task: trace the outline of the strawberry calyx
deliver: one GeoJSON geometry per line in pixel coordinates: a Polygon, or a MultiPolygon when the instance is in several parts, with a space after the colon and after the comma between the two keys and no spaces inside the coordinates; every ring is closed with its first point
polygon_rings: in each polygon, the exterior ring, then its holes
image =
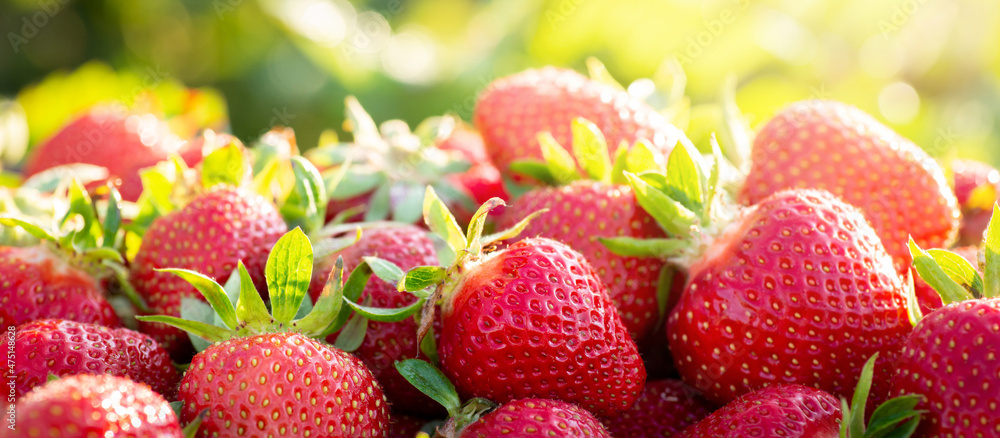
{"type": "Polygon", "coordinates": [[[307,158],[321,168],[329,188],[329,199],[341,201],[369,194],[363,221],[393,220],[404,223],[416,223],[421,217],[420,196],[426,186],[431,185],[452,205],[462,205],[470,211],[477,207],[469,195],[453,187],[445,177],[465,172],[472,164],[455,151],[447,151],[436,147],[456,129],[458,121],[452,116],[435,117],[425,120],[412,131],[406,123],[400,120],[390,120],[377,125],[353,95],[346,98],[346,114],[345,129],[353,134],[352,142],[340,142],[330,130],[324,134],[319,146],[306,152],[307,158]]]}
{"type": "Polygon", "coordinates": [[[875,353],[868,360],[862,368],[861,374],[851,401],[841,398],[841,408],[843,416],[841,423],[840,438],[870,438],[890,436],[903,438],[911,436],[919,424],[922,415],[925,411],[915,409],[920,402],[921,397],[917,395],[905,395],[888,400],[876,408],[866,425],[865,418],[865,411],[871,387],[875,364],[879,355],[875,353]]]}
{"type": "MultiPolygon", "coordinates": [[[[1000,205],[994,203],[992,216],[984,234],[979,256],[982,273],[970,262],[956,253],[941,249],[924,250],[917,245],[911,237],[909,241],[909,246],[913,261],[913,265],[918,275],[940,295],[943,303],[947,305],[952,303],[985,298],[1000,298],[1000,205]]],[[[921,316],[918,309],[917,321],[921,316]]]]}
{"type": "Polygon", "coordinates": [[[307,235],[298,227],[281,237],[271,251],[266,263],[265,272],[270,308],[264,303],[242,261],[237,262],[237,275],[231,275],[225,287],[203,274],[183,269],[159,269],[177,275],[190,283],[204,296],[214,313],[208,320],[195,320],[163,315],[139,316],[139,320],[164,323],[181,329],[210,343],[214,343],[237,337],[246,337],[269,333],[293,332],[320,339],[343,329],[335,345],[360,343],[353,339],[346,339],[347,335],[364,337],[363,327],[350,321],[359,321],[364,318],[350,318],[352,308],[343,304],[358,300],[372,272],[364,263],[344,278],[344,261],[338,258],[315,305],[306,299],[313,270],[314,251],[307,235]]]}
{"type": "Polygon", "coordinates": [[[461,435],[462,429],[497,408],[497,404],[487,399],[481,398],[475,398],[462,402],[455,387],[448,379],[441,370],[428,362],[418,359],[408,359],[395,362],[395,367],[403,377],[423,393],[440,404],[447,410],[449,417],[447,421],[436,430],[435,437],[455,438],[461,435]]]}

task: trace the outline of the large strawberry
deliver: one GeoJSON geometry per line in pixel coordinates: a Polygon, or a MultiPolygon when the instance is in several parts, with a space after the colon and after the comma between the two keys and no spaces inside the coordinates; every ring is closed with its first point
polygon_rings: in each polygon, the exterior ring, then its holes
{"type": "Polygon", "coordinates": [[[147,386],[121,377],[106,375],[89,375],[83,374],[64,378],[45,384],[18,401],[12,412],[16,412],[16,421],[4,435],[11,438],[74,438],[97,437],[143,438],[180,438],[184,436],[176,415],[166,400],[147,386]]]}
{"type": "Polygon", "coordinates": [[[44,383],[50,375],[60,376],[78,374],[108,374],[122,376],[147,385],[164,396],[172,399],[176,393],[177,383],[180,377],[170,360],[169,354],[148,336],[125,328],[112,328],[66,320],[39,320],[17,327],[13,343],[14,353],[21,361],[12,376],[5,367],[5,381],[14,380],[17,394],[22,394],[44,383]]]}
{"type": "Polygon", "coordinates": [[[649,140],[652,149],[665,153],[676,143],[679,132],[651,107],[643,101],[612,85],[588,78],[574,71],[552,67],[528,70],[493,81],[480,96],[476,105],[474,121],[483,136],[488,153],[501,172],[506,172],[515,161],[542,158],[542,150],[537,137],[538,133],[549,132],[559,144],[571,144],[571,120],[579,116],[594,122],[607,138],[612,154],[622,144],[631,144],[639,139],[649,140]]]}
{"type": "MultiPolygon", "coordinates": [[[[183,299],[201,297],[194,287],[177,277],[157,270],[170,267],[192,270],[221,281],[228,278],[241,259],[257,285],[263,285],[264,264],[271,247],[288,228],[272,201],[242,185],[249,170],[243,164],[242,149],[235,143],[211,153],[201,169],[201,182],[189,190],[194,193],[178,197],[167,214],[152,219],[132,264],[131,281],[148,306],[146,313],[178,316],[183,299]]],[[[189,352],[190,342],[182,331],[156,323],[140,323],[140,328],[159,342],[179,360],[189,352]]],[[[157,196],[151,192],[147,198],[151,204],[157,196]]]]}
{"type": "Polygon", "coordinates": [[[482,237],[482,227],[490,208],[504,204],[497,198],[483,205],[474,216],[466,235],[431,188],[424,200],[425,221],[449,245],[438,254],[448,267],[428,266],[415,268],[400,276],[399,288],[425,296],[424,288],[435,287],[421,318],[421,336],[430,328],[438,298],[443,302],[437,352],[443,370],[464,397],[483,397],[502,403],[523,398],[541,397],[576,403],[598,415],[613,416],[631,407],[640,392],[645,379],[645,371],[634,344],[597,275],[581,255],[564,244],[545,238],[525,239],[496,252],[484,253],[483,248],[515,236],[536,214],[531,215],[510,230],[482,237]],[[565,361],[559,366],[553,366],[553,361],[565,361]]]}
{"type": "Polygon", "coordinates": [[[52,137],[41,143],[31,151],[24,169],[25,175],[30,176],[50,168],[71,163],[89,163],[107,168],[112,180],[120,181],[119,188],[124,200],[136,201],[143,189],[138,170],[152,165],[178,151],[184,143],[171,132],[165,122],[151,114],[130,114],[113,107],[95,107],[64,127],[52,137]]]}
{"type": "MultiPolygon", "coordinates": [[[[717,404],[723,404],[747,392],[778,383],[797,383],[812,386],[843,396],[855,383],[861,364],[877,351],[886,357],[879,366],[879,382],[894,352],[910,329],[903,282],[871,227],[857,209],[821,190],[784,190],[747,209],[725,203],[718,189],[719,166],[715,163],[706,177],[698,154],[683,144],[672,152],[666,174],[628,175],[639,202],[675,238],[640,240],[620,238],[604,239],[610,248],[619,252],[660,254],[687,268],[687,285],[666,323],[670,349],[681,377],[717,404]]],[[[879,390],[876,399],[885,397],[879,390]]]]}
{"type": "Polygon", "coordinates": [[[573,140],[572,151],[586,172],[578,175],[570,153],[543,134],[542,145],[546,163],[525,168],[525,162],[514,163],[514,169],[531,170],[528,174],[538,180],[557,185],[531,189],[518,197],[514,208],[506,208],[496,223],[502,228],[511,227],[530,212],[545,209],[549,210],[529,223],[522,235],[552,238],[567,244],[585,257],[608,289],[608,293],[633,338],[641,344],[663,313],[658,305],[660,281],[664,281],[663,288],[669,288],[672,272],[661,259],[654,257],[632,257],[615,254],[608,250],[599,239],[608,237],[649,238],[665,238],[663,230],[637,203],[631,188],[624,181],[623,170],[637,172],[661,170],[665,159],[657,156],[643,143],[638,143],[630,150],[620,149],[614,164],[608,157],[605,139],[595,125],[578,117],[572,121],[573,140]]]}
{"type": "Polygon", "coordinates": [[[698,422],[713,411],[714,407],[692,388],[677,380],[669,380],[648,381],[643,394],[632,408],[618,417],[604,422],[613,437],[672,437],[689,426],[698,422]]]}
{"type": "Polygon", "coordinates": [[[740,196],[746,204],[755,204],[781,190],[789,188],[814,188],[828,191],[859,208],[870,222],[900,271],[908,268],[910,259],[907,244],[908,235],[923,247],[947,247],[955,237],[959,223],[959,212],[955,198],[939,165],[917,146],[859,109],[840,102],[812,100],[795,103],[780,112],[762,128],[754,140],[751,167],[740,196]]]}
{"type": "Polygon", "coordinates": [[[954,192],[958,203],[962,211],[962,217],[958,245],[978,245],[981,241],[992,214],[992,206],[1000,197],[1000,171],[987,164],[970,160],[961,160],[957,159],[952,162],[951,167],[954,179],[954,192]]]}
{"type": "Polygon", "coordinates": [[[1000,398],[997,389],[1000,385],[1000,261],[1000,207],[994,206],[993,216],[987,228],[983,248],[982,276],[972,264],[959,255],[943,251],[923,251],[913,242],[914,264],[921,277],[940,294],[945,306],[924,316],[907,339],[895,364],[896,371],[891,380],[894,394],[915,394],[921,396],[918,408],[928,411],[916,436],[927,437],[996,436],[1000,428],[1000,418],[997,414],[1000,398]]]}
{"type": "Polygon", "coordinates": [[[238,262],[239,298],[234,306],[222,286],[206,276],[189,270],[171,269],[166,271],[191,282],[213,306],[224,326],[220,327],[164,315],[139,317],[143,321],[154,321],[182,327],[213,344],[195,356],[180,385],[181,420],[188,423],[206,409],[209,414],[199,430],[199,436],[273,436],[381,437],[388,433],[390,421],[388,404],[381,389],[369,370],[356,357],[315,339],[340,329],[349,314],[349,308],[341,309],[344,297],[358,298],[366,280],[352,277],[344,288],[342,264],[336,267],[312,311],[298,319],[297,314],[307,293],[313,266],[313,250],[308,238],[297,227],[277,241],[267,261],[266,275],[271,308],[269,312],[246,267],[238,262]]]}
{"type": "Polygon", "coordinates": [[[349,96],[346,100],[347,126],[353,136],[352,142],[330,141],[307,152],[305,156],[323,171],[330,185],[336,185],[330,194],[330,202],[326,213],[329,221],[341,215],[340,220],[362,220],[371,221],[389,219],[404,223],[418,223],[421,217],[421,196],[426,185],[432,185],[440,192],[451,208],[466,212],[465,221],[474,212],[477,205],[476,199],[488,199],[495,194],[501,197],[505,194],[499,172],[487,161],[474,161],[476,144],[461,145],[452,142],[449,149],[437,147],[462,129],[452,117],[439,117],[428,119],[412,131],[404,121],[390,120],[377,125],[355,98],[349,96]]]}
{"type": "MultiPolygon", "coordinates": [[[[436,403],[427,398],[401,377],[394,366],[396,361],[417,357],[420,353],[417,337],[417,325],[412,317],[398,322],[368,321],[363,342],[351,352],[365,363],[382,386],[395,411],[429,414],[443,413],[436,403]]],[[[349,247],[316,260],[310,291],[313,300],[318,299],[328,277],[338,258],[342,258],[345,270],[353,270],[364,261],[363,257],[378,257],[391,262],[404,269],[436,264],[437,260],[433,242],[425,230],[412,225],[389,224],[364,228],[361,239],[349,247]]],[[[360,300],[370,300],[370,306],[385,308],[398,308],[413,304],[418,299],[410,294],[398,291],[394,285],[377,278],[368,281],[360,300]]],[[[329,335],[328,341],[334,343],[340,333],[329,335]]]]}
{"type": "Polygon", "coordinates": [[[119,208],[120,199],[116,190],[110,187],[103,217],[99,217],[96,204],[81,184],[74,179],[58,194],[48,199],[65,213],[56,217],[44,217],[45,221],[16,214],[0,214],[0,226],[21,228],[41,242],[31,247],[12,247],[0,246],[0,270],[5,273],[0,281],[0,324],[10,327],[43,318],[58,318],[111,326],[119,326],[119,320],[104,295],[103,281],[114,277],[127,287],[123,256],[119,253],[121,214],[119,208]]]}
{"type": "Polygon", "coordinates": [[[558,437],[573,438],[608,438],[612,436],[591,413],[573,404],[552,400],[532,398],[512,401],[503,405],[469,425],[461,433],[460,438],[485,438],[505,436],[528,438],[558,437]]]}

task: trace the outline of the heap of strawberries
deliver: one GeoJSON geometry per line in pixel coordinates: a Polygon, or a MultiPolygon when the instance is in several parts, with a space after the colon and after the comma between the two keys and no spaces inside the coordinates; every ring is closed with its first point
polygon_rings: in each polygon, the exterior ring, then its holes
{"type": "Polygon", "coordinates": [[[599,65],[592,64],[592,77],[552,66],[496,80],[479,97],[472,127],[451,116],[431,118],[413,129],[397,120],[377,124],[352,97],[347,99],[349,141],[330,132],[302,156],[291,129],[276,128],[251,144],[209,131],[189,140],[175,137],[155,115],[112,113],[95,107],[33,150],[20,187],[3,189],[0,205],[0,320],[11,330],[5,381],[14,382],[3,437],[619,437],[1000,437],[1000,214],[1000,173],[981,162],[959,161],[948,172],[913,143],[858,109],[835,101],[793,102],[748,137],[752,142],[693,144],[663,111],[614,82],[599,65]],[[26,208],[24,198],[47,207],[26,208]]]}

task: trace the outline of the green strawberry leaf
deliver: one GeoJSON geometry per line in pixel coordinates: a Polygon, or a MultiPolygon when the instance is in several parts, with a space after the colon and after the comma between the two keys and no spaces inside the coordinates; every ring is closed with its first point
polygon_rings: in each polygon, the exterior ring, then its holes
{"type": "Polygon", "coordinates": [[[339,302],[340,307],[339,312],[330,322],[320,337],[324,338],[328,335],[336,332],[342,328],[347,321],[352,311],[350,307],[342,305],[344,299],[350,300],[355,302],[359,300],[372,274],[372,270],[370,266],[367,262],[363,262],[351,272],[344,284],[339,302]]]}
{"type": "Polygon", "coordinates": [[[433,325],[429,326],[426,334],[420,342],[420,350],[423,355],[427,357],[429,361],[433,364],[439,363],[439,359],[433,325]]]}
{"type": "Polygon", "coordinates": [[[344,296],[344,303],[358,314],[370,320],[382,322],[396,322],[403,321],[421,310],[425,301],[424,299],[419,299],[410,305],[400,308],[386,308],[372,307],[356,303],[344,296]]]}
{"type": "Polygon", "coordinates": [[[423,204],[423,214],[425,222],[429,229],[443,238],[453,252],[457,254],[466,248],[466,238],[455,218],[437,195],[435,191],[432,187],[428,186],[426,189],[423,204]]]}
{"type": "Polygon", "coordinates": [[[368,222],[385,220],[388,219],[391,209],[391,186],[388,183],[377,188],[368,200],[368,206],[364,216],[364,221],[368,222]]]}
{"type": "Polygon", "coordinates": [[[353,166],[344,170],[343,166],[328,169],[322,173],[329,195],[329,199],[344,200],[373,191],[378,187],[385,185],[386,181],[384,175],[380,173],[353,166]]]}
{"type": "Polygon", "coordinates": [[[353,352],[363,344],[368,326],[368,319],[358,313],[348,320],[347,324],[341,329],[334,342],[335,347],[347,352],[353,352]]]}
{"type": "MultiPolygon", "coordinates": [[[[625,170],[636,174],[640,174],[648,172],[664,173],[666,168],[662,154],[655,152],[646,140],[638,140],[631,148],[627,148],[627,152],[625,156],[625,170]]],[[[622,185],[627,183],[622,174],[622,185]]]]}
{"type": "Polygon", "coordinates": [[[905,395],[890,400],[877,407],[872,415],[864,437],[869,438],[908,437],[912,435],[921,420],[921,411],[915,410],[922,397],[918,395],[905,395]]]}
{"type": "Polygon", "coordinates": [[[300,228],[296,228],[283,235],[274,246],[266,262],[265,271],[272,309],[272,313],[275,320],[282,323],[290,323],[297,313],[305,296],[308,292],[313,266],[313,254],[312,247],[308,238],[300,228]]]}
{"type": "MultiPolygon", "coordinates": [[[[911,237],[909,241],[910,252],[913,258],[913,265],[920,277],[939,294],[946,305],[951,303],[969,300],[974,298],[969,291],[954,280],[948,274],[928,252],[920,248],[911,237]]],[[[987,281],[989,281],[989,274],[987,271],[987,281]]]]}
{"type": "Polygon", "coordinates": [[[316,301],[316,303],[311,312],[294,323],[300,332],[313,336],[321,336],[338,315],[342,307],[344,290],[343,282],[344,276],[344,262],[342,257],[338,257],[328,276],[323,289],[316,301]]]}
{"type": "Polygon", "coordinates": [[[235,334],[229,330],[199,321],[191,321],[184,319],[170,316],[160,315],[154,316],[136,316],[136,319],[146,322],[153,322],[166,324],[178,328],[201,338],[210,343],[217,343],[231,338],[235,334]]]}
{"type": "Polygon", "coordinates": [[[624,172],[628,170],[628,156],[630,149],[627,143],[623,140],[615,151],[612,161],[612,166],[610,178],[613,184],[623,185],[627,185],[627,180],[625,179],[624,172]]]}
{"type": "Polygon", "coordinates": [[[939,249],[929,249],[927,252],[950,278],[968,290],[974,298],[981,298],[983,295],[984,285],[982,277],[973,265],[963,257],[950,251],[939,249]]]}
{"type": "Polygon", "coordinates": [[[729,76],[724,84],[722,91],[722,100],[721,105],[723,112],[722,135],[723,139],[722,144],[725,149],[726,155],[733,164],[739,168],[749,161],[752,147],[752,131],[744,119],[736,102],[735,96],[737,85],[737,80],[735,76],[729,76]]]}
{"type": "Polygon", "coordinates": [[[319,172],[312,163],[300,156],[292,156],[291,165],[295,181],[295,186],[281,207],[281,214],[290,228],[303,227],[306,233],[311,233],[323,227],[325,219],[328,198],[325,184],[319,172]]]}
{"type": "Polygon", "coordinates": [[[548,165],[544,162],[531,160],[519,160],[511,163],[509,167],[510,172],[532,178],[546,185],[556,185],[555,179],[548,165]]]}
{"type": "Polygon", "coordinates": [[[607,142],[597,126],[584,118],[576,117],[571,124],[573,153],[578,163],[591,180],[609,182],[610,180],[612,164],[609,157],[607,142]]]}
{"type": "Polygon", "coordinates": [[[665,264],[660,270],[657,281],[657,295],[656,295],[658,314],[658,320],[657,327],[662,327],[667,315],[667,307],[669,303],[675,275],[683,275],[675,271],[672,266],[665,264]]]}
{"type": "Polygon", "coordinates": [[[368,256],[370,257],[363,257],[363,259],[378,278],[390,284],[398,284],[405,278],[405,272],[395,264],[387,260],[368,256]]]}
{"type": "MultiPolygon", "coordinates": [[[[204,420],[207,416],[209,412],[207,408],[199,412],[196,418],[182,428],[182,433],[185,438],[194,438],[198,436],[198,432],[204,420]]],[[[179,414],[177,418],[181,418],[179,414]]]]}
{"type": "Polygon", "coordinates": [[[395,367],[400,374],[415,387],[423,393],[439,403],[447,410],[450,416],[457,415],[461,406],[461,401],[455,387],[440,370],[429,363],[419,359],[408,359],[394,363],[395,367]]]}
{"type": "Polygon", "coordinates": [[[849,436],[856,437],[862,436],[865,431],[865,409],[871,387],[875,364],[879,355],[876,351],[866,362],[863,367],[852,398],[849,412],[845,411],[844,419],[849,428],[849,436]]]}
{"type": "Polygon", "coordinates": [[[239,278],[239,295],[236,306],[236,316],[241,323],[258,326],[270,322],[271,317],[265,304],[257,290],[242,260],[240,260],[237,267],[238,271],[238,276],[231,275],[230,282],[234,276],[239,278]]]}
{"type": "Polygon", "coordinates": [[[72,231],[67,236],[73,247],[78,251],[97,246],[98,230],[94,225],[99,222],[92,201],[83,185],[76,181],[71,179],[68,189],[69,208],[68,211],[61,221],[60,226],[65,226],[76,217],[80,217],[83,221],[83,226],[72,231]]]}
{"type": "Polygon", "coordinates": [[[662,238],[644,239],[621,236],[620,237],[598,238],[601,243],[612,252],[618,255],[633,257],[651,257],[664,258],[676,255],[692,244],[681,239],[662,238]]]}
{"type": "Polygon", "coordinates": [[[588,71],[589,77],[594,80],[611,86],[620,91],[625,91],[624,87],[609,73],[603,63],[595,57],[588,57],[586,60],[586,64],[588,71]]]}
{"type": "Polygon", "coordinates": [[[915,327],[923,317],[919,302],[916,296],[913,273],[912,269],[906,272],[906,278],[905,291],[907,299],[907,315],[912,327],[915,327]]]}
{"type": "Polygon", "coordinates": [[[75,179],[83,184],[87,184],[96,181],[106,180],[109,175],[108,170],[104,167],[83,163],[73,163],[49,168],[30,177],[21,183],[20,187],[33,189],[46,193],[54,192],[69,179],[75,179]]]}
{"type": "Polygon", "coordinates": [[[200,273],[190,270],[169,268],[167,269],[157,269],[155,271],[172,273],[182,278],[196,288],[205,298],[227,327],[231,329],[236,329],[238,325],[235,309],[232,302],[223,287],[212,279],[200,273]]]}
{"type": "Polygon", "coordinates": [[[708,223],[711,219],[712,209],[715,204],[719,192],[720,184],[720,176],[724,158],[716,138],[713,133],[710,138],[713,159],[711,165],[704,195],[702,201],[704,206],[701,217],[702,223],[708,223]]]}
{"type": "MultiPolygon", "coordinates": [[[[181,319],[191,321],[203,323],[209,325],[222,329],[215,322],[218,317],[216,313],[209,304],[199,299],[191,297],[186,297],[181,300],[179,315],[181,319]]],[[[186,333],[196,351],[202,351],[210,346],[211,342],[196,334],[190,332],[186,333]]]]}
{"type": "Polygon", "coordinates": [[[488,235],[481,238],[480,240],[483,246],[488,246],[495,243],[516,237],[529,225],[531,221],[535,219],[539,216],[549,211],[546,207],[535,211],[519,221],[511,227],[488,235]]]}
{"type": "Polygon", "coordinates": [[[394,221],[410,224],[418,222],[422,217],[422,195],[425,189],[422,185],[405,182],[400,182],[394,187],[400,191],[399,201],[392,206],[392,217],[394,221]]]}
{"type": "Polygon", "coordinates": [[[497,196],[490,199],[479,207],[471,219],[467,231],[468,234],[465,247],[470,254],[479,255],[483,246],[481,238],[486,219],[489,213],[494,209],[500,206],[506,206],[505,202],[497,196]]]}
{"type": "Polygon", "coordinates": [[[203,159],[201,173],[203,187],[209,188],[219,184],[226,184],[236,186],[240,186],[251,170],[240,146],[234,142],[222,147],[218,148],[210,153],[203,159]]]}
{"type": "Polygon", "coordinates": [[[120,194],[116,188],[109,184],[108,186],[109,190],[108,199],[102,229],[102,246],[109,248],[115,248],[117,245],[117,236],[122,223],[121,205],[122,199],[120,194]]]}
{"type": "Polygon", "coordinates": [[[438,284],[446,278],[447,272],[446,268],[438,266],[418,266],[407,271],[402,281],[398,282],[398,289],[401,291],[416,292],[438,284]]]}
{"type": "Polygon", "coordinates": [[[703,209],[702,172],[703,167],[700,158],[700,154],[682,142],[678,142],[669,156],[667,166],[669,170],[665,175],[670,189],[669,193],[673,199],[677,200],[689,210],[700,213],[703,209]]]}
{"type": "Polygon", "coordinates": [[[6,215],[0,215],[0,224],[10,227],[19,227],[29,234],[39,239],[53,242],[57,241],[56,237],[39,225],[28,219],[24,219],[4,214],[6,215]]]}
{"type": "Polygon", "coordinates": [[[683,205],[662,192],[652,187],[637,175],[627,172],[626,176],[635,193],[638,203],[648,213],[669,233],[675,236],[687,236],[692,226],[696,225],[698,221],[696,215],[683,205]]]}
{"type": "Polygon", "coordinates": [[[985,232],[982,247],[985,254],[985,263],[982,267],[984,274],[984,291],[983,296],[987,298],[995,298],[1000,297],[1000,205],[994,203],[993,210],[993,214],[985,232]]]}
{"type": "Polygon", "coordinates": [[[560,185],[564,185],[579,179],[579,175],[577,171],[577,166],[572,155],[561,146],[549,132],[542,132],[537,137],[543,157],[555,182],[560,185]]]}

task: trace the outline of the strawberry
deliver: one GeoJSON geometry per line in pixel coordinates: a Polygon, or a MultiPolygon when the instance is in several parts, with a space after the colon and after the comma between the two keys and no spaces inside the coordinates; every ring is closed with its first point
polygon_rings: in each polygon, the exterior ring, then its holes
{"type": "Polygon", "coordinates": [[[987,164],[970,160],[957,160],[952,161],[952,171],[954,178],[954,192],[958,203],[962,211],[962,216],[958,245],[977,245],[981,242],[984,232],[992,214],[991,205],[1000,198],[1000,171],[987,164]]]}
{"type": "Polygon", "coordinates": [[[483,136],[488,154],[501,172],[506,172],[514,161],[543,158],[540,144],[536,137],[539,133],[549,132],[559,144],[570,144],[572,120],[578,116],[595,122],[614,149],[623,143],[630,144],[639,139],[650,140],[651,149],[666,153],[675,144],[679,132],[651,107],[643,101],[612,85],[588,78],[574,71],[552,67],[545,68],[528,70],[493,81],[479,97],[475,108],[474,123],[483,136]]]}
{"type": "Polygon", "coordinates": [[[169,353],[146,335],[124,328],[110,328],[72,321],[51,319],[31,322],[18,327],[13,341],[16,358],[23,358],[14,375],[5,374],[5,378],[15,380],[17,395],[23,394],[35,387],[44,384],[49,375],[61,376],[79,374],[107,374],[125,377],[150,386],[155,391],[171,399],[175,396],[179,375],[170,360],[169,353]]]}
{"type": "MultiPolygon", "coordinates": [[[[287,228],[273,204],[265,198],[246,189],[228,185],[219,185],[197,195],[184,207],[155,219],[144,235],[142,243],[132,264],[131,281],[149,306],[147,314],[179,315],[182,299],[200,297],[194,287],[173,275],[156,271],[161,268],[174,267],[192,270],[220,280],[227,279],[239,260],[244,261],[256,284],[263,285],[263,270],[268,251],[287,228]]],[[[190,341],[182,331],[156,323],[140,323],[141,330],[154,338],[176,358],[183,358],[190,349],[190,341]]]]}
{"type": "Polygon", "coordinates": [[[785,384],[768,387],[742,396],[674,436],[678,438],[694,438],[705,437],[732,438],[756,436],[765,437],[835,438],[839,436],[841,413],[839,400],[828,393],[814,388],[795,384],[785,384]]]}
{"type": "Polygon", "coordinates": [[[26,248],[0,247],[0,271],[6,273],[0,285],[0,323],[6,328],[45,318],[58,318],[115,327],[120,323],[98,282],[93,276],[71,264],[45,244],[26,248]]]}
{"type": "Polygon", "coordinates": [[[926,420],[920,424],[916,437],[957,437],[996,436],[1000,428],[1000,418],[997,414],[997,407],[1000,403],[1000,362],[997,358],[1000,353],[1000,250],[997,246],[1000,236],[1000,207],[995,204],[991,221],[988,225],[983,243],[982,276],[974,265],[956,254],[945,251],[923,251],[915,242],[911,241],[915,267],[920,276],[939,293],[945,305],[921,318],[902,347],[902,352],[895,364],[895,373],[891,379],[893,394],[914,394],[920,397],[918,408],[926,411],[926,420]]]}
{"type": "Polygon", "coordinates": [[[559,401],[534,398],[511,401],[482,417],[462,430],[460,438],[486,438],[504,436],[531,438],[553,437],[580,438],[608,438],[612,436],[591,413],[575,405],[559,401]]]}
{"type": "Polygon", "coordinates": [[[780,112],[760,130],[753,143],[752,165],[740,195],[741,200],[748,204],[755,204],[785,188],[814,188],[828,191],[859,208],[872,225],[900,272],[909,267],[908,234],[923,247],[946,247],[954,238],[958,229],[960,213],[954,196],[939,165],[917,146],[859,109],[840,102],[815,100],[795,103],[780,112]]]}
{"type": "Polygon", "coordinates": [[[208,276],[189,270],[177,269],[163,270],[188,281],[200,291],[215,310],[222,327],[165,315],[137,317],[142,321],[165,323],[185,330],[212,343],[195,356],[180,384],[181,420],[191,422],[200,412],[207,411],[208,415],[198,432],[198,436],[275,435],[345,437],[381,437],[388,433],[390,420],[387,400],[372,374],[358,358],[314,338],[340,330],[350,313],[350,309],[340,310],[345,297],[359,297],[369,274],[353,274],[344,286],[341,260],[331,273],[327,285],[311,311],[299,319],[297,314],[308,291],[313,265],[312,245],[301,229],[296,228],[279,239],[268,257],[265,269],[271,308],[269,312],[243,261],[237,262],[239,297],[235,306],[222,287],[208,276]]]}
{"type": "Polygon", "coordinates": [[[77,375],[50,382],[36,389],[20,400],[14,408],[17,420],[13,431],[3,435],[13,438],[32,438],[55,437],[70,438],[99,437],[140,438],[180,438],[184,436],[176,415],[164,398],[145,385],[120,377],[108,375],[77,375]]]}
{"type": "Polygon", "coordinates": [[[0,323],[9,327],[44,318],[58,318],[111,326],[119,326],[119,319],[105,297],[103,283],[110,279],[118,280],[124,291],[133,291],[126,280],[127,272],[124,266],[124,259],[119,251],[121,236],[119,227],[122,220],[119,194],[110,184],[107,188],[108,197],[102,216],[98,215],[97,203],[91,198],[82,184],[75,179],[62,182],[56,194],[46,200],[52,207],[52,211],[36,216],[25,216],[20,212],[0,214],[0,226],[22,229],[40,242],[31,247],[14,247],[0,246],[0,268],[4,273],[0,286],[0,323]]]}
{"type": "Polygon", "coordinates": [[[323,170],[328,186],[335,187],[329,195],[330,200],[327,209],[327,219],[331,221],[338,216],[340,221],[355,220],[375,221],[388,219],[403,223],[416,223],[421,219],[420,198],[426,185],[432,185],[439,190],[452,208],[462,207],[471,216],[477,205],[474,199],[488,198],[493,194],[504,194],[499,173],[487,162],[473,162],[467,157],[474,156],[475,143],[463,147],[452,141],[448,150],[438,147],[461,129],[452,117],[434,117],[423,122],[412,131],[404,121],[390,120],[377,125],[355,98],[349,96],[346,100],[347,120],[344,127],[353,135],[352,142],[339,142],[334,139],[321,139],[321,146],[307,152],[306,157],[319,168],[323,170]]]}
{"type": "Polygon", "coordinates": [[[174,135],[164,121],[151,114],[129,114],[111,107],[95,107],[67,125],[50,138],[42,142],[31,151],[24,168],[24,175],[30,176],[56,166],[73,163],[88,163],[108,168],[113,180],[118,180],[122,198],[129,201],[136,201],[143,189],[138,170],[152,165],[167,158],[181,147],[182,141],[174,135]]]}
{"type": "MultiPolygon", "coordinates": [[[[543,146],[547,162],[538,166],[546,171],[529,173],[534,179],[563,185],[534,188],[520,195],[515,208],[506,209],[497,221],[497,226],[503,228],[512,226],[529,212],[546,209],[538,218],[530,222],[523,232],[527,236],[542,236],[563,242],[582,254],[594,269],[605,286],[631,336],[641,344],[662,315],[658,305],[658,286],[661,275],[670,276],[670,270],[661,259],[653,257],[631,257],[611,253],[599,239],[608,237],[661,238],[666,236],[654,219],[638,205],[630,187],[624,183],[621,172],[615,174],[612,169],[640,171],[657,169],[656,162],[664,162],[662,157],[653,158],[653,153],[642,143],[629,151],[621,150],[614,166],[607,157],[605,139],[595,125],[578,117],[572,123],[574,154],[589,174],[563,173],[559,168],[574,169],[575,165],[567,152],[560,152],[562,146],[550,143],[546,135],[543,146]],[[648,163],[641,169],[634,167],[639,155],[646,155],[648,163]]],[[[515,163],[516,170],[522,164],[515,163]]]]}
{"type": "Polygon", "coordinates": [[[692,388],[677,380],[648,381],[643,394],[632,408],[615,419],[603,421],[611,435],[617,437],[668,437],[673,436],[689,426],[698,422],[713,411],[714,407],[692,388]]]}
{"type": "MultiPolygon", "coordinates": [[[[443,414],[440,408],[401,377],[393,365],[396,361],[417,357],[419,353],[416,322],[411,318],[396,322],[368,321],[363,343],[351,352],[362,360],[382,386],[394,410],[428,415],[443,414]]],[[[327,279],[338,258],[342,258],[345,270],[353,270],[364,261],[363,257],[376,256],[389,261],[405,269],[438,263],[433,243],[425,230],[411,225],[388,225],[365,229],[360,240],[344,249],[316,261],[309,293],[314,300],[318,299],[327,279]]],[[[397,291],[395,285],[376,278],[369,281],[361,296],[362,300],[369,299],[372,306],[387,308],[407,306],[418,300],[413,295],[397,291]]],[[[330,334],[327,340],[332,343],[336,341],[338,334],[330,334]]]]}
{"type": "Polygon", "coordinates": [[[482,228],[489,210],[504,203],[496,198],[483,205],[473,217],[466,235],[432,188],[428,188],[424,199],[425,223],[449,245],[439,251],[439,257],[450,267],[424,266],[411,269],[404,274],[400,268],[392,267],[398,274],[386,275],[384,265],[393,265],[385,260],[367,259],[368,264],[378,260],[376,273],[382,278],[398,282],[398,289],[416,293],[426,301],[418,337],[422,339],[434,321],[435,304],[441,301],[442,306],[437,354],[443,371],[464,398],[483,397],[502,403],[524,398],[543,397],[575,403],[599,415],[611,416],[628,409],[639,395],[645,379],[645,372],[637,351],[596,273],[581,255],[564,244],[545,238],[524,239],[503,249],[484,254],[482,250],[497,242],[515,237],[538,213],[530,215],[512,228],[489,236],[482,236],[482,228]],[[560,367],[551,366],[551,360],[565,361],[560,367]],[[428,296],[426,288],[432,288],[436,291],[428,296]]]}

